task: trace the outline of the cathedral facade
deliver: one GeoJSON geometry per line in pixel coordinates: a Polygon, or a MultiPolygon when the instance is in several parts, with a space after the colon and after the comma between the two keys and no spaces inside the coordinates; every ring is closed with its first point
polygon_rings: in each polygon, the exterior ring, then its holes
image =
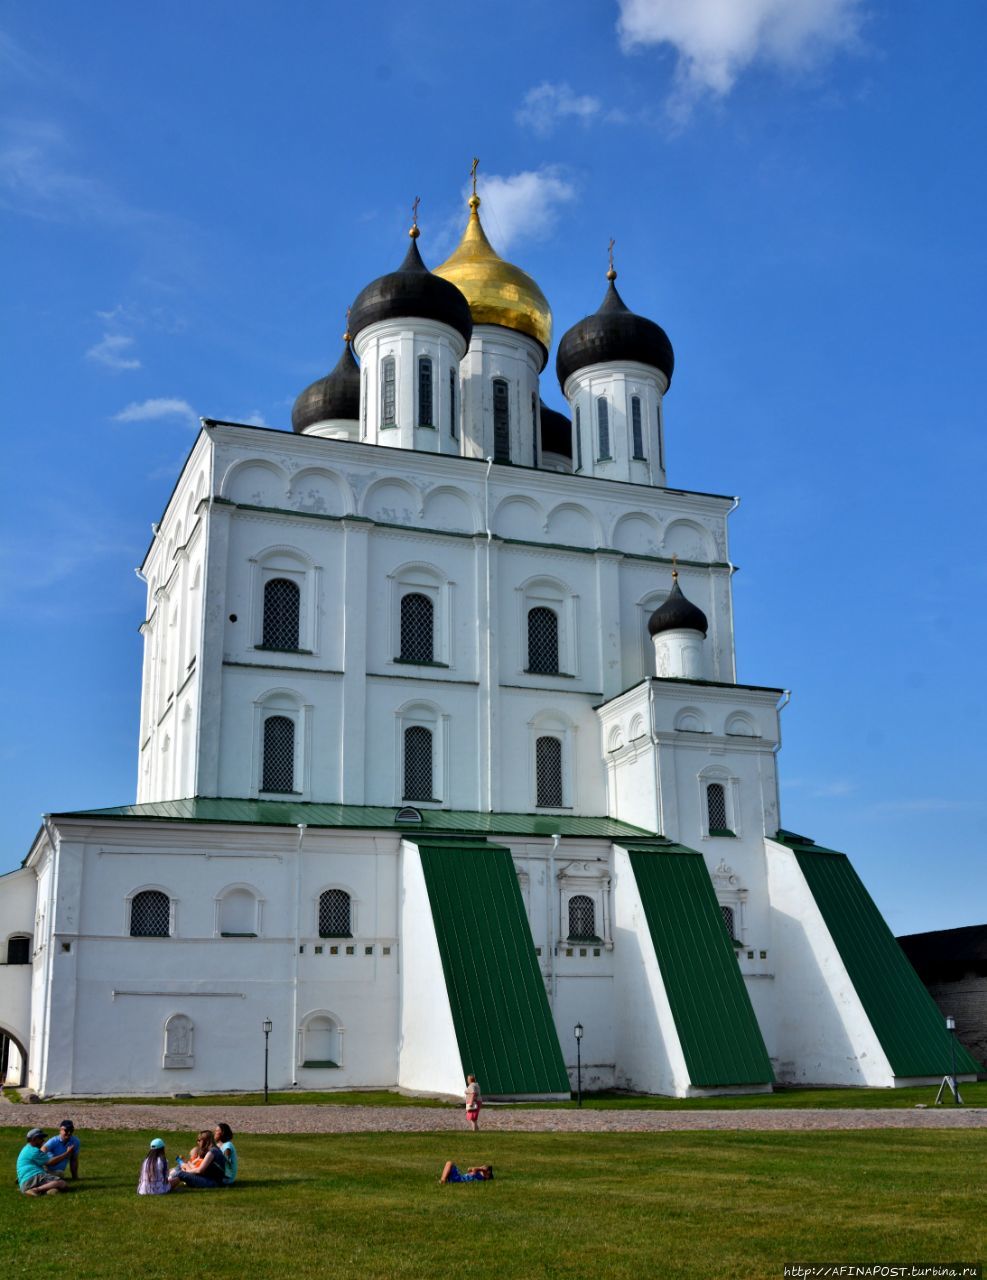
{"type": "Polygon", "coordinates": [[[602,305],[562,335],[554,365],[570,416],[544,406],[539,389],[552,346],[552,312],[536,282],[490,247],[474,193],[460,246],[433,272],[423,264],[415,224],[402,265],[371,282],[353,302],[339,364],[296,399],[291,433],[205,419],[139,571],[147,586],[136,804],[48,816],[20,870],[0,880],[0,1069],[44,1095],[197,1093],[258,1088],[267,1044],[272,1088],[386,1088],[457,1096],[472,1071],[490,1097],[568,1097],[579,1051],[583,1085],[681,1096],[770,1090],[776,1082],[892,1086],[945,1075],[951,1047],[940,1017],[845,857],[780,827],[777,768],[782,691],[737,682],[727,525],[734,499],[668,486],[664,407],[675,364],[665,330],[623,303],[611,262],[602,305]]]}

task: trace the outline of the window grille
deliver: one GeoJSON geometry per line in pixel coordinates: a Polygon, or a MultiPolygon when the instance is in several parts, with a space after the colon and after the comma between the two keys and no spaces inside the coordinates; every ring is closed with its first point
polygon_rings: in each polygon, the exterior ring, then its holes
{"type": "Polygon", "coordinates": [[[15,936],[8,939],[6,961],[7,965],[25,965],[31,962],[30,950],[31,938],[27,936],[15,936]]]}
{"type": "Polygon", "coordinates": [[[596,937],[595,914],[594,902],[588,895],[575,895],[570,898],[568,905],[569,925],[568,935],[569,939],[581,939],[588,940],[596,937]]]}
{"type": "Polygon", "coordinates": [[[643,460],[645,456],[644,449],[641,402],[640,397],[634,395],[631,400],[632,422],[632,441],[634,458],[643,460]]]}
{"type": "Polygon", "coordinates": [[[396,366],[394,357],[389,356],[384,358],[381,365],[381,427],[393,427],[396,423],[396,366]]]}
{"type": "Polygon", "coordinates": [[[562,769],[562,743],[558,738],[547,736],[536,739],[536,803],[538,807],[563,807],[562,769]]]}
{"type": "Polygon", "coordinates": [[[580,409],[577,405],[575,412],[576,459],[576,467],[577,471],[581,471],[583,466],[582,455],[581,422],[581,414],[580,409]]]}
{"type": "Polygon", "coordinates": [[[706,788],[708,828],[711,834],[728,829],[725,788],[721,783],[709,783],[706,788]]]}
{"type": "Polygon", "coordinates": [[[300,590],[296,583],[284,578],[276,578],[268,581],[264,588],[263,633],[263,646],[283,650],[294,650],[299,648],[300,590]]]}
{"type": "Polygon", "coordinates": [[[420,357],[418,363],[418,426],[433,426],[433,367],[431,359],[424,357],[420,357]]]}
{"type": "Polygon", "coordinates": [[[532,441],[532,466],[538,467],[538,416],[536,395],[532,392],[531,399],[532,441]]]}
{"type": "Polygon", "coordinates": [[[263,774],[261,787],[262,791],[289,793],[294,790],[294,723],[290,718],[283,716],[271,716],[264,720],[263,751],[263,774]]]}
{"type": "Polygon", "coordinates": [[[400,656],[402,660],[415,663],[431,663],[434,659],[434,609],[432,599],[420,593],[408,593],[401,598],[400,615],[400,656]]]}
{"type": "Polygon", "coordinates": [[[421,726],[411,726],[404,732],[404,791],[403,798],[407,800],[429,800],[433,798],[433,748],[432,731],[421,726]]]}
{"type": "Polygon", "coordinates": [[[608,402],[604,397],[598,397],[597,402],[598,438],[599,447],[598,454],[600,460],[610,460],[610,436],[608,402]]]}
{"type": "Polygon", "coordinates": [[[171,920],[170,901],[167,895],[160,891],[148,890],[136,894],[131,901],[131,912],[130,935],[140,937],[169,937],[171,930],[171,920]]]}
{"type": "Polygon", "coordinates": [[[559,674],[559,640],[558,617],[554,610],[544,607],[535,607],[528,612],[528,661],[527,670],[532,673],[545,674],[559,674]]]}
{"type": "Polygon", "coordinates": [[[494,460],[500,462],[510,462],[510,454],[509,385],[505,379],[494,379],[492,384],[494,429],[494,460]]]}
{"type": "Polygon", "coordinates": [[[450,416],[449,421],[450,435],[453,439],[457,439],[457,378],[456,371],[451,369],[449,376],[450,416]]]}
{"type": "Polygon", "coordinates": [[[720,910],[728,935],[732,941],[736,939],[734,916],[734,909],[730,906],[721,905],[720,910]]]}
{"type": "Polygon", "coordinates": [[[331,937],[351,937],[351,896],[341,889],[330,889],[321,893],[319,900],[319,936],[324,938],[331,937]]]}

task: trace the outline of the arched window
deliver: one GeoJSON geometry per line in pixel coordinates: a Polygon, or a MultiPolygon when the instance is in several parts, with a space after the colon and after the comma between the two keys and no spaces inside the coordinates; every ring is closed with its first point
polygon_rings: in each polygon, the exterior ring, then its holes
{"type": "Polygon", "coordinates": [[[402,595],[400,607],[400,660],[412,663],[431,663],[434,659],[434,608],[432,600],[424,594],[414,592],[402,595]]]}
{"type": "Polygon", "coordinates": [[[219,904],[219,932],[222,937],[256,937],[258,928],[257,898],[248,888],[235,888],[227,891],[223,896],[219,904]]]}
{"type": "Polygon", "coordinates": [[[420,357],[418,361],[418,417],[417,421],[419,426],[433,426],[433,367],[432,360],[427,357],[420,357]]]}
{"type": "Polygon", "coordinates": [[[341,1055],[341,1038],[339,1028],[330,1016],[323,1014],[317,1014],[309,1018],[303,1027],[302,1036],[302,1066],[310,1068],[335,1068],[339,1066],[341,1055]]]}
{"type": "Polygon", "coordinates": [[[506,379],[494,378],[492,384],[494,439],[494,460],[498,462],[510,462],[509,384],[506,379]]]}
{"type": "Polygon", "coordinates": [[[362,372],[361,409],[361,434],[364,439],[367,435],[367,415],[368,411],[367,406],[368,397],[367,392],[367,371],[365,368],[362,372]]]}
{"type": "Polygon", "coordinates": [[[563,807],[562,751],[562,741],[554,736],[541,736],[536,741],[536,803],[538,807],[563,807]]]}
{"type": "Polygon", "coordinates": [[[136,937],[169,937],[171,933],[171,905],[167,893],[155,890],[146,890],[135,894],[131,901],[130,924],[130,935],[136,937]]]}
{"type": "Polygon", "coordinates": [[[659,405],[657,412],[658,445],[659,457],[659,466],[663,471],[665,467],[663,445],[663,437],[661,419],[661,410],[659,405]]]}
{"type": "Polygon", "coordinates": [[[533,450],[532,465],[538,467],[538,417],[537,398],[534,392],[531,396],[531,411],[533,450]]]}
{"type": "Polygon", "coordinates": [[[264,721],[263,740],[263,770],[261,787],[262,791],[289,793],[294,791],[294,747],[295,729],[293,721],[288,716],[268,716],[264,721]]]}
{"type": "Polygon", "coordinates": [[[598,456],[600,460],[610,460],[610,448],[609,409],[606,397],[598,397],[597,402],[598,450],[598,456]]]}
{"type": "Polygon", "coordinates": [[[404,782],[403,799],[408,800],[431,800],[433,796],[433,741],[432,732],[423,726],[413,725],[404,731],[404,782]]]}
{"type": "Polygon", "coordinates": [[[632,396],[631,401],[632,435],[633,458],[640,460],[645,459],[644,448],[641,400],[639,396],[632,396]]]}
{"type": "Polygon", "coordinates": [[[706,787],[707,818],[709,835],[733,835],[729,827],[726,794],[724,785],[718,782],[710,782],[706,787]]]}
{"type": "Polygon", "coordinates": [[[299,649],[300,591],[296,583],[286,578],[271,578],[264,585],[263,647],[281,650],[295,650],[299,649]]]}
{"type": "Polygon", "coordinates": [[[721,905],[720,910],[729,938],[733,941],[736,940],[734,907],[721,905]]]}
{"type": "Polygon", "coordinates": [[[575,412],[576,471],[581,471],[583,466],[581,428],[581,414],[580,407],[576,406],[575,412]]]}
{"type": "Polygon", "coordinates": [[[571,897],[568,904],[568,914],[569,920],[568,937],[572,940],[591,940],[596,938],[595,910],[593,900],[587,895],[578,894],[571,897]]]}
{"type": "Polygon", "coordinates": [[[381,382],[381,407],[380,420],[382,428],[396,426],[396,364],[394,356],[387,356],[382,360],[380,376],[381,382]]]}
{"type": "Polygon", "coordinates": [[[449,421],[450,435],[453,439],[457,439],[457,377],[455,369],[450,369],[449,376],[449,392],[450,414],[449,421]]]}
{"type": "Polygon", "coordinates": [[[559,673],[559,633],[558,616],[554,610],[540,606],[528,610],[528,654],[527,671],[531,673],[555,675],[559,673]]]}
{"type": "Polygon", "coordinates": [[[351,896],[342,889],[330,889],[320,893],[319,904],[319,936],[324,938],[331,937],[351,937],[351,896]]]}
{"type": "Polygon", "coordinates": [[[31,963],[31,937],[27,935],[14,935],[9,938],[7,943],[6,960],[7,965],[25,965],[31,963]]]}

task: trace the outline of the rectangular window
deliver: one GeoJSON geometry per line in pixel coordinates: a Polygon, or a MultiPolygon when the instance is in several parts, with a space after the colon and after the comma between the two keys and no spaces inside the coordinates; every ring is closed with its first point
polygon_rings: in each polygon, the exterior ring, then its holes
{"type": "Polygon", "coordinates": [[[509,388],[506,379],[493,379],[492,387],[493,399],[494,439],[494,460],[500,462],[510,462],[509,388]]]}
{"type": "Polygon", "coordinates": [[[430,358],[420,357],[418,363],[418,426],[433,426],[432,362],[430,358]]]}
{"type": "Polygon", "coordinates": [[[634,396],[631,401],[633,458],[641,460],[645,458],[644,450],[641,402],[639,396],[634,396]]]}
{"type": "Polygon", "coordinates": [[[598,460],[610,460],[610,436],[608,402],[604,397],[598,397],[597,402],[598,432],[598,460]]]}
{"type": "Polygon", "coordinates": [[[396,425],[396,375],[395,358],[387,357],[382,361],[381,370],[381,427],[392,427],[396,425]]]}
{"type": "Polygon", "coordinates": [[[449,426],[451,438],[457,439],[457,378],[455,369],[451,369],[449,377],[449,401],[450,407],[449,426]]]}

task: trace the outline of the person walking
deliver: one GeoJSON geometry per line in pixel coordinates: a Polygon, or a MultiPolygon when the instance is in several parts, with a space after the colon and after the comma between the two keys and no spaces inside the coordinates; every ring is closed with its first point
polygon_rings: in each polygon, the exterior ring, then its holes
{"type": "Polygon", "coordinates": [[[474,1074],[468,1074],[467,1079],[467,1087],[465,1092],[466,1110],[466,1118],[474,1132],[478,1131],[478,1121],[480,1110],[483,1104],[480,1089],[474,1074]]]}

